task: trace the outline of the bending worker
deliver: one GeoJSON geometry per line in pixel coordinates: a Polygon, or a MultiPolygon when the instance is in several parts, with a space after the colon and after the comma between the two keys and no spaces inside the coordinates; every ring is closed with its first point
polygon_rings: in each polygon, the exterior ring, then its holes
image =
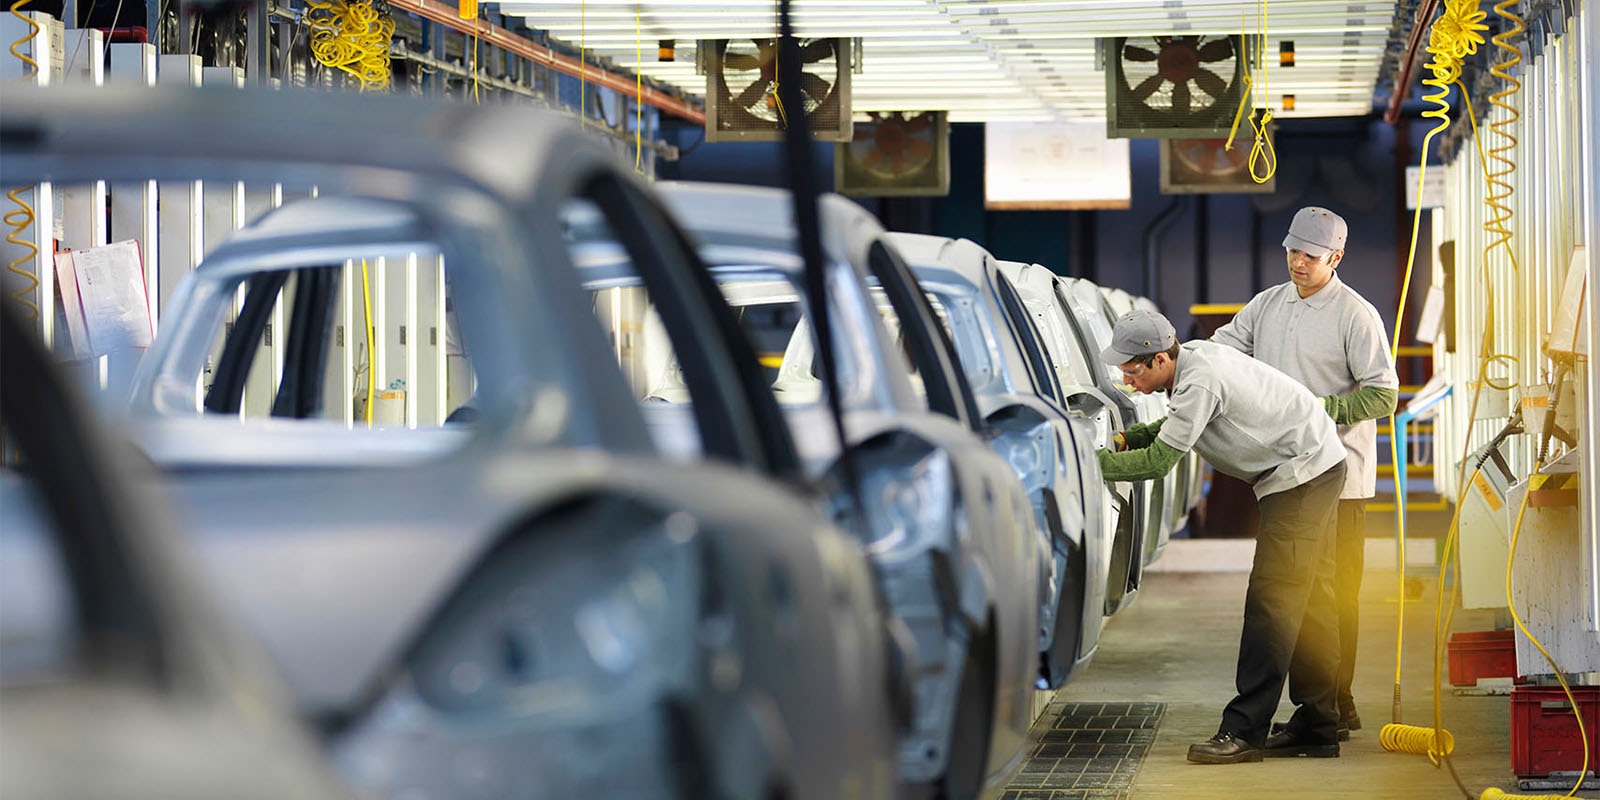
{"type": "MultiPolygon", "coordinates": [[[[1396,406],[1399,383],[1380,316],[1373,306],[1338,278],[1335,272],[1343,258],[1348,226],[1340,216],[1322,207],[1305,207],[1296,212],[1284,242],[1291,280],[1257,294],[1231,321],[1212,336],[1211,341],[1231,346],[1281,371],[1321,397],[1347,451],[1345,483],[1339,496],[1336,531],[1334,592],[1339,621],[1340,663],[1337,692],[1340,713],[1339,740],[1361,727],[1352,692],[1358,633],[1359,597],[1364,565],[1365,502],[1376,493],[1376,418],[1391,414],[1396,406]]],[[[1298,723],[1292,718],[1282,731],[1293,735],[1298,723]]]]}
{"type": "Polygon", "coordinates": [[[1226,764],[1260,760],[1265,756],[1337,756],[1337,621],[1332,588],[1335,509],[1345,476],[1345,451],[1321,400],[1288,376],[1230,347],[1203,340],[1178,345],[1171,322],[1157,313],[1136,310],[1119,318],[1101,359],[1122,369],[1125,383],[1146,394],[1164,389],[1170,396],[1168,416],[1156,422],[1131,426],[1123,433],[1125,452],[1098,451],[1106,481],[1147,480],[1162,477],[1192,448],[1217,469],[1251,484],[1260,504],[1260,528],[1247,591],[1236,674],[1237,696],[1225,707],[1216,736],[1188,748],[1188,760],[1202,764],[1226,764]],[[1297,735],[1268,748],[1269,724],[1291,673],[1290,695],[1302,724],[1297,735]]]}

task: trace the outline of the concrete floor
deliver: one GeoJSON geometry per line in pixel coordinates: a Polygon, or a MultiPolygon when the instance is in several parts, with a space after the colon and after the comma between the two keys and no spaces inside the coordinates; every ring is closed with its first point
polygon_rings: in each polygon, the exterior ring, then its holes
{"type": "MultiPolygon", "coordinates": [[[[1056,695],[1056,702],[1165,702],[1166,711],[1148,755],[1134,779],[1128,800],[1266,797],[1299,800],[1350,800],[1374,798],[1462,798],[1448,770],[1434,767],[1425,756],[1384,751],[1378,743],[1379,729],[1391,721],[1397,612],[1395,573],[1369,568],[1363,587],[1361,651],[1354,692],[1364,727],[1345,743],[1339,759],[1271,759],[1262,763],[1216,766],[1189,764],[1184,757],[1189,745],[1215,734],[1223,705],[1230,699],[1247,574],[1236,572],[1148,573],[1139,600],[1109,623],[1092,666],[1056,695]]],[[[1454,767],[1474,800],[1487,786],[1520,793],[1509,763],[1509,696],[1459,696],[1443,684],[1443,726],[1455,736],[1454,767]]],[[[1422,601],[1407,601],[1402,689],[1404,721],[1409,724],[1432,724],[1431,662],[1435,580],[1424,578],[1422,601]]],[[[1486,611],[1457,611],[1452,631],[1488,630],[1494,618],[1486,611]]],[[[1287,719],[1290,708],[1286,699],[1277,719],[1287,719]]],[[[1585,791],[1579,797],[1600,797],[1600,793],[1585,791]]]]}

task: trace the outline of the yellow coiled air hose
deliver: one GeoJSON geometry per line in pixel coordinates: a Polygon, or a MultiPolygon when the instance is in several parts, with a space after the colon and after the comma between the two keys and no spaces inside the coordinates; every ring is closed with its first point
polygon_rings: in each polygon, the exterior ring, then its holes
{"type": "Polygon", "coordinates": [[[389,50],[394,31],[393,19],[373,6],[372,0],[307,0],[306,18],[310,26],[310,51],[319,63],[343,71],[356,79],[362,91],[387,89],[390,82],[390,61],[389,50]]]}
{"type": "MultiPolygon", "coordinates": [[[[22,197],[22,193],[33,190],[32,185],[7,190],[6,195],[16,207],[6,212],[2,220],[9,229],[5,237],[6,242],[27,252],[7,263],[7,269],[27,282],[25,286],[15,289],[10,296],[27,310],[27,321],[37,321],[41,311],[31,296],[39,285],[38,275],[27,268],[40,252],[37,245],[23,236],[35,223],[35,211],[22,197]]],[[[10,13],[28,27],[27,33],[10,44],[9,52],[25,65],[25,73],[18,82],[31,80],[38,72],[38,62],[19,48],[30,43],[40,29],[39,25],[20,11],[30,0],[18,0],[8,8],[10,13]]]]}
{"type": "MultiPolygon", "coordinates": [[[[1427,48],[1432,58],[1425,68],[1432,74],[1422,81],[1437,90],[1424,98],[1436,106],[1423,112],[1423,116],[1437,120],[1437,124],[1426,133],[1422,146],[1421,170],[1426,172],[1428,147],[1433,137],[1449,127],[1448,86],[1459,77],[1462,59],[1471,54],[1485,41],[1480,32],[1488,29],[1482,22],[1486,14],[1478,8],[1478,0],[1446,0],[1444,11],[1431,29],[1427,48]]],[[[1401,723],[1401,675],[1405,596],[1404,554],[1405,550],[1405,516],[1404,487],[1396,486],[1397,504],[1398,621],[1392,714],[1393,722],[1380,731],[1380,742],[1385,749],[1417,753],[1448,752],[1454,741],[1448,743],[1432,728],[1419,728],[1407,731],[1401,723]]],[[[1402,322],[1416,254],[1421,208],[1419,203],[1414,216],[1411,241],[1391,343],[1391,359],[1397,357],[1402,322]]],[[[1398,464],[1397,430],[1395,417],[1392,413],[1389,417],[1391,462],[1398,464]]],[[[1419,193],[1425,175],[1419,173],[1419,193]]],[[[1405,91],[1405,87],[1397,87],[1395,91],[1405,91]]]]}

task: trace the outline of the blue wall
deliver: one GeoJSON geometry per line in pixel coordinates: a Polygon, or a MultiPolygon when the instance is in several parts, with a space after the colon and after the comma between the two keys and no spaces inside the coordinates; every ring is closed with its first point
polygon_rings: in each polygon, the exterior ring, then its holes
{"type": "MultiPolygon", "coordinates": [[[[1305,205],[1325,205],[1347,218],[1351,232],[1340,276],[1374,304],[1391,327],[1411,229],[1411,214],[1404,207],[1404,165],[1414,162],[1424,127],[1411,120],[1401,123],[1407,139],[1397,151],[1396,128],[1371,117],[1280,121],[1275,142],[1279,161],[1275,194],[1168,196],[1159,193],[1157,141],[1131,141],[1132,200],[1130,209],[1111,211],[986,211],[983,206],[983,125],[953,124],[950,142],[952,170],[950,194],[943,198],[862,199],[889,227],[973,239],[1004,259],[1039,262],[1061,273],[1091,278],[1098,283],[1146,295],[1144,267],[1147,233],[1155,219],[1176,202],[1177,209],[1157,242],[1157,301],[1182,333],[1191,330],[1188,307],[1196,302],[1243,303],[1257,290],[1286,280],[1281,240],[1294,211],[1305,205]]],[[[686,151],[678,163],[661,165],[661,177],[785,186],[781,148],[777,143],[702,143],[698,126],[674,127],[664,120],[663,138],[686,151]]],[[[1425,227],[1410,293],[1413,316],[1427,290],[1428,240],[1425,227]]],[[[831,186],[833,145],[817,144],[816,153],[821,186],[831,186]]]]}

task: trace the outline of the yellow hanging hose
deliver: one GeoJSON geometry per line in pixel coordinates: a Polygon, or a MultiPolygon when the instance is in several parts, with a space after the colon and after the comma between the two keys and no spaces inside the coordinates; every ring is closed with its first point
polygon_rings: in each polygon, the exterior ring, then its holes
{"type": "MultiPolygon", "coordinates": [[[[1252,112],[1250,122],[1255,133],[1247,164],[1253,181],[1262,185],[1271,180],[1276,170],[1277,162],[1274,148],[1268,133],[1268,127],[1273,117],[1270,107],[1265,50],[1267,35],[1267,0],[1261,0],[1258,21],[1257,51],[1256,60],[1262,69],[1261,96],[1267,99],[1265,103],[1255,103],[1255,85],[1250,68],[1250,59],[1247,52],[1241,52],[1238,57],[1243,59],[1242,79],[1245,89],[1224,146],[1224,150],[1231,150],[1247,107],[1261,107],[1263,113],[1258,121],[1252,112]]],[[[1241,31],[1245,25],[1241,14],[1241,31]]]]}
{"type": "Polygon", "coordinates": [[[341,70],[356,79],[361,91],[386,90],[390,84],[390,47],[394,31],[394,20],[386,13],[375,8],[371,0],[307,0],[306,18],[310,31],[309,43],[311,55],[321,64],[341,70]]]}
{"type": "MultiPolygon", "coordinates": [[[[5,237],[6,242],[27,252],[7,263],[7,270],[22,278],[28,284],[13,291],[10,296],[27,310],[26,319],[30,322],[37,321],[40,315],[39,305],[30,297],[40,283],[37,274],[27,268],[39,254],[38,245],[22,236],[35,225],[35,212],[31,205],[21,195],[32,190],[32,185],[7,190],[6,195],[16,207],[7,211],[1,219],[9,229],[5,237]]],[[[18,0],[9,7],[10,13],[28,27],[28,33],[10,44],[9,51],[25,65],[25,73],[17,82],[30,81],[38,72],[38,62],[19,48],[32,42],[41,27],[36,22],[20,11],[30,0],[18,0]]]]}
{"type": "Polygon", "coordinates": [[[376,337],[373,323],[371,295],[367,260],[362,258],[362,285],[365,314],[364,327],[366,335],[367,353],[367,387],[364,420],[368,428],[372,428],[374,411],[376,375],[374,341],[376,337]]]}
{"type": "MultiPolygon", "coordinates": [[[[1478,9],[1478,0],[1446,0],[1445,9],[1430,31],[1428,50],[1432,57],[1426,67],[1432,74],[1422,82],[1435,88],[1437,92],[1425,98],[1437,107],[1423,111],[1423,116],[1437,119],[1437,123],[1424,137],[1418,187],[1420,196],[1427,165],[1427,151],[1433,137],[1449,127],[1448,87],[1460,74],[1462,58],[1474,52],[1484,40],[1480,32],[1488,28],[1481,23],[1486,14],[1478,9]]],[[[1393,692],[1392,723],[1380,732],[1380,742],[1386,749],[1427,753],[1437,739],[1432,728],[1424,728],[1427,738],[1413,732],[1387,729],[1401,724],[1401,677],[1405,595],[1405,508],[1404,487],[1396,485],[1397,530],[1396,534],[1399,613],[1397,623],[1396,661],[1393,692]]],[[[1418,203],[1415,213],[1407,264],[1401,287],[1401,294],[1391,341],[1391,360],[1397,357],[1402,323],[1410,281],[1415,261],[1422,204],[1418,203]]],[[[1398,464],[1397,430],[1395,417],[1392,413],[1389,417],[1391,463],[1398,464]]],[[[1407,87],[1397,87],[1395,91],[1405,91],[1407,87]]]]}

